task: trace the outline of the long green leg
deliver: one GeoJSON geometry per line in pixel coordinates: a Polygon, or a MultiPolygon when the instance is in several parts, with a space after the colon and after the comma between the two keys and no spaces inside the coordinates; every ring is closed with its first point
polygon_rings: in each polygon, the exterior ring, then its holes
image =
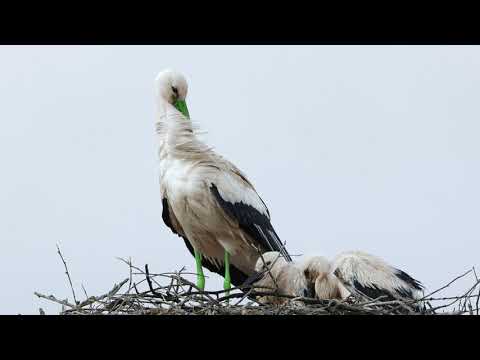
{"type": "Polygon", "coordinates": [[[202,290],[204,290],[205,284],[205,279],[202,266],[202,256],[200,252],[196,250],[194,250],[196,264],[197,280],[197,287],[202,290]]]}
{"type": "Polygon", "coordinates": [[[228,252],[226,251],[225,250],[225,254],[224,263],[225,267],[224,286],[224,290],[227,290],[225,294],[228,296],[230,292],[229,291],[231,287],[231,280],[230,276],[229,259],[230,256],[228,252]]]}

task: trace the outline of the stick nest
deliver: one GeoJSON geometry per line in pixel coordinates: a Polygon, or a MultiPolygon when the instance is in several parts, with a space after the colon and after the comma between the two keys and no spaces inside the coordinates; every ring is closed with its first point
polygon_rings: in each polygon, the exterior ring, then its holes
{"type": "MultiPolygon", "coordinates": [[[[273,289],[269,290],[250,287],[241,289],[232,287],[229,294],[224,290],[218,291],[202,291],[185,277],[194,275],[183,270],[171,273],[150,273],[147,264],[143,270],[133,265],[130,260],[119,259],[129,266],[129,276],[117,284],[107,293],[97,296],[88,296],[84,288],[85,300],[78,302],[66,263],[59,249],[57,250],[63,262],[73,296],[73,301],[59,299],[53,295],[45,295],[35,291],[36,296],[61,305],[60,315],[104,315],[108,314],[143,315],[330,315],[394,315],[401,314],[420,315],[443,314],[464,314],[479,315],[480,284],[474,268],[457,277],[444,286],[416,301],[407,301],[399,299],[387,302],[385,298],[369,299],[352,295],[344,301],[334,300],[320,300],[300,297],[296,298],[275,293],[273,289]],[[461,295],[450,297],[432,297],[472,272],[475,276],[474,284],[461,295]],[[281,305],[263,304],[260,299],[265,295],[277,297],[281,305]]],[[[41,307],[40,314],[45,314],[41,307]]]]}

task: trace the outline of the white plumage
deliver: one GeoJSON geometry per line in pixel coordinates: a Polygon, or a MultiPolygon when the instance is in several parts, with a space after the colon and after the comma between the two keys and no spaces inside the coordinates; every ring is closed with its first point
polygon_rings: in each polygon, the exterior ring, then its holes
{"type": "Polygon", "coordinates": [[[281,252],[287,259],[291,260],[285,248],[276,234],[271,224],[269,211],[246,176],[234,165],[216,153],[196,137],[196,133],[188,114],[185,101],[188,89],[187,82],[181,74],[167,69],[158,75],[155,82],[158,109],[157,120],[157,132],[159,140],[160,176],[160,186],[163,208],[162,217],[171,230],[183,238],[187,247],[192,254],[199,252],[204,256],[202,264],[210,270],[224,276],[224,255],[226,250],[230,256],[231,279],[234,285],[241,285],[248,276],[253,274],[256,261],[260,253],[272,250],[281,252]]]}
{"type": "Polygon", "coordinates": [[[303,276],[306,278],[307,283],[309,286],[312,294],[319,299],[346,299],[350,294],[350,293],[339,280],[332,271],[332,264],[324,257],[320,256],[316,256],[300,264],[303,276]]]}
{"type": "MultiPolygon", "coordinates": [[[[254,283],[256,292],[264,292],[266,293],[278,291],[278,294],[296,297],[303,297],[308,296],[308,287],[307,280],[298,264],[294,262],[288,262],[277,252],[266,252],[258,259],[254,270],[261,275],[260,279],[254,283]]],[[[289,299],[276,296],[262,296],[259,300],[264,303],[282,304],[289,299]]]]}
{"type": "Polygon", "coordinates": [[[389,300],[400,298],[407,299],[420,299],[423,295],[423,287],[421,283],[413,278],[403,271],[390,265],[380,258],[360,251],[349,251],[338,254],[331,263],[324,257],[313,257],[305,261],[302,266],[305,275],[308,281],[315,284],[315,292],[317,297],[323,299],[327,298],[328,291],[324,290],[332,287],[338,289],[335,291],[336,297],[344,299],[352,293],[374,299],[383,296],[389,300]]]}
{"type": "MultiPolygon", "coordinates": [[[[380,258],[360,251],[348,251],[340,254],[331,262],[324,257],[320,256],[311,257],[299,264],[293,262],[287,264],[281,261],[278,266],[274,265],[264,257],[265,261],[259,258],[256,267],[259,272],[263,269],[260,280],[256,282],[255,286],[265,286],[276,287],[279,293],[300,296],[299,294],[312,294],[319,299],[347,299],[351,293],[361,296],[374,299],[384,296],[382,300],[407,299],[417,300],[423,297],[423,287],[421,283],[411,277],[406,273],[388,264],[380,258]],[[271,268],[270,273],[265,272],[265,268],[271,268]]],[[[281,255],[272,251],[268,256],[269,260],[281,255]]],[[[266,299],[273,301],[274,297],[266,299]]]]}
{"type": "MultiPolygon", "coordinates": [[[[159,142],[160,176],[160,188],[163,208],[162,217],[166,225],[176,234],[182,237],[187,247],[197,260],[197,271],[203,277],[200,263],[212,271],[226,276],[226,288],[229,287],[230,277],[234,285],[242,285],[247,278],[266,265],[259,255],[265,253],[267,258],[278,257],[268,274],[259,280],[255,285],[276,286],[283,293],[302,297],[314,289],[318,298],[346,298],[351,291],[372,298],[385,295],[390,298],[420,298],[423,286],[406,273],[387,264],[381,259],[362,252],[346,252],[339,255],[331,262],[322,257],[314,257],[300,265],[294,264],[271,224],[269,211],[249,180],[237,167],[219,155],[198,139],[190,118],[185,100],[188,90],[187,82],[181,74],[170,70],[160,72],[155,81],[157,108],[157,121],[156,125],[159,142]]],[[[199,280],[200,288],[204,284],[199,280]]]]}

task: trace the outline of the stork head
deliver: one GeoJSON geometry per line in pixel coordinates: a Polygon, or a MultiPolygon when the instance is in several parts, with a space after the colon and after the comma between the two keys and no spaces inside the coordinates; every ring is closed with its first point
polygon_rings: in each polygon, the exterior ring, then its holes
{"type": "Polygon", "coordinates": [[[342,286],[334,274],[331,273],[331,264],[325,257],[319,256],[314,256],[305,261],[302,265],[302,270],[307,281],[307,285],[311,293],[320,299],[342,299],[342,286]]]}
{"type": "Polygon", "coordinates": [[[279,252],[271,251],[270,252],[266,252],[261,255],[258,259],[255,266],[255,272],[262,272],[283,266],[288,263],[279,252]]]}
{"type": "Polygon", "coordinates": [[[156,95],[160,101],[166,102],[172,105],[187,118],[189,118],[188,108],[185,101],[188,90],[188,85],[184,76],[176,71],[169,69],[167,69],[160,72],[155,79],[155,87],[156,95]]]}
{"type": "Polygon", "coordinates": [[[304,261],[301,267],[308,282],[314,283],[318,277],[323,277],[327,275],[330,271],[330,262],[325,257],[319,256],[314,256],[304,261]]]}

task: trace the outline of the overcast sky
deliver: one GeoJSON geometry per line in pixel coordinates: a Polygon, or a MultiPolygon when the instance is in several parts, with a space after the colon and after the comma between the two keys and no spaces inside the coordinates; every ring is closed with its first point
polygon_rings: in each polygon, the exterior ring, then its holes
{"type": "MultiPolygon", "coordinates": [[[[81,297],[81,283],[91,295],[102,294],[128,275],[128,268],[114,257],[130,257],[141,268],[147,262],[153,272],[168,272],[185,266],[193,272],[194,261],[181,239],[172,234],[161,219],[161,200],[159,196],[153,81],[159,71],[169,66],[184,73],[189,81],[188,103],[191,117],[208,131],[205,140],[246,173],[269,208],[276,231],[292,254],[323,254],[331,258],[341,251],[359,249],[378,255],[422,281],[430,290],[439,287],[473,266],[480,266],[480,105],[480,46],[1,46],[0,51],[0,166],[0,271],[2,278],[0,313],[37,313],[40,306],[48,313],[58,313],[60,307],[34,297],[34,291],[72,298],[55,245],[59,244],[68,263],[77,293],[81,297]]],[[[207,289],[221,289],[222,279],[213,273],[207,281],[207,289]]],[[[467,288],[473,280],[469,279],[448,291],[457,292],[467,288]]]]}

